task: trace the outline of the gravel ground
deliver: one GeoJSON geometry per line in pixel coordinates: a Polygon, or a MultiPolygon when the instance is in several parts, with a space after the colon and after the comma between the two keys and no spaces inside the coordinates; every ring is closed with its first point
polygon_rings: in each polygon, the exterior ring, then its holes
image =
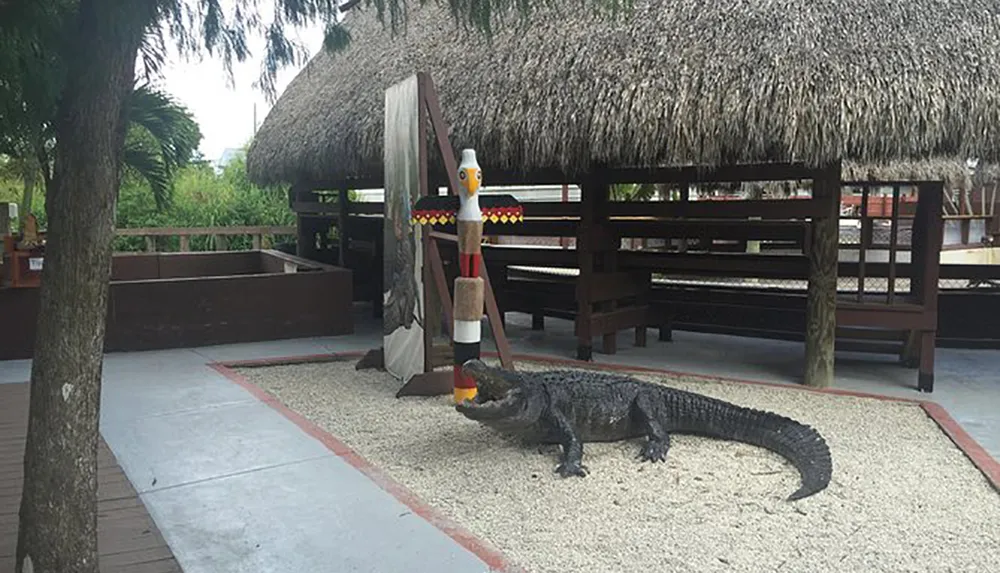
{"type": "MultiPolygon", "coordinates": [[[[775,454],[745,444],[675,435],[666,465],[635,461],[639,442],[585,444],[584,461],[591,471],[589,477],[562,479],[553,473],[559,449],[527,447],[504,438],[455,413],[448,397],[394,399],[399,383],[379,371],[355,371],[351,361],[238,369],[248,379],[334,435],[428,503],[533,572],[567,572],[858,571],[917,571],[1000,572],[1000,495],[917,405],[732,383],[639,374],[640,378],[787,415],[817,428],[829,443],[834,459],[834,479],[825,491],[795,503],[784,500],[799,485],[796,471],[775,454]]],[[[519,362],[520,370],[549,367],[519,362]]]]}

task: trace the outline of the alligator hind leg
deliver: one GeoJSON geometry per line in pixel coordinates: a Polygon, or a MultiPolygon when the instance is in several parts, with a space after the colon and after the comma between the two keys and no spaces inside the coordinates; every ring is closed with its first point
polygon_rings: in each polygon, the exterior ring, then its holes
{"type": "Polygon", "coordinates": [[[636,457],[650,462],[665,461],[670,445],[670,436],[656,417],[656,410],[649,401],[640,395],[635,404],[636,414],[636,420],[647,436],[647,441],[636,457]]]}

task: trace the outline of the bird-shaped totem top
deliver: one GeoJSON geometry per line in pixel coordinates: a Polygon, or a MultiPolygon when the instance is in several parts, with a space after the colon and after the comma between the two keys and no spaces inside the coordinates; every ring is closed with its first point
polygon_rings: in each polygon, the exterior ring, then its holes
{"type": "Polygon", "coordinates": [[[523,207],[512,195],[480,195],[479,191],[482,185],[482,171],[476,159],[475,149],[463,149],[458,170],[458,178],[460,186],[459,195],[430,195],[422,197],[414,205],[412,217],[413,223],[424,225],[445,224],[454,224],[456,220],[498,223],[515,223],[523,220],[523,207]]]}

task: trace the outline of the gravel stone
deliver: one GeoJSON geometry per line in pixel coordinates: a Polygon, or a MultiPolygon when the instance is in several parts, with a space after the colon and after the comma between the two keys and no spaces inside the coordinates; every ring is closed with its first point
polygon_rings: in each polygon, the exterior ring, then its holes
{"type": "MultiPolygon", "coordinates": [[[[450,396],[394,398],[400,383],[382,371],[355,371],[353,360],[237,369],[246,378],[338,438],[434,508],[487,541],[529,571],[558,573],[586,571],[632,573],[687,571],[807,572],[826,571],[1000,572],[1000,495],[918,405],[660,374],[634,373],[639,378],[786,415],[816,428],[828,441],[834,460],[833,480],[826,490],[796,503],[784,499],[799,486],[797,471],[775,453],[740,443],[675,434],[666,464],[637,461],[638,441],[584,445],[584,464],[591,470],[588,478],[561,478],[553,472],[559,451],[556,446],[525,447],[455,413],[450,396]]],[[[545,364],[518,362],[521,371],[554,368],[545,364]]]]}

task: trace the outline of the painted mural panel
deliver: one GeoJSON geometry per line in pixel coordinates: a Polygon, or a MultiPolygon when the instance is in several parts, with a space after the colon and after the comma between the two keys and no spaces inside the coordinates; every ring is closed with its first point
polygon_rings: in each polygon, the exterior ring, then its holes
{"type": "Polygon", "coordinates": [[[421,227],[411,223],[411,208],[419,197],[419,98],[417,77],[415,75],[387,89],[385,97],[385,128],[384,157],[385,189],[383,283],[383,340],[385,367],[388,372],[404,382],[423,371],[424,363],[422,262],[421,227]]]}

